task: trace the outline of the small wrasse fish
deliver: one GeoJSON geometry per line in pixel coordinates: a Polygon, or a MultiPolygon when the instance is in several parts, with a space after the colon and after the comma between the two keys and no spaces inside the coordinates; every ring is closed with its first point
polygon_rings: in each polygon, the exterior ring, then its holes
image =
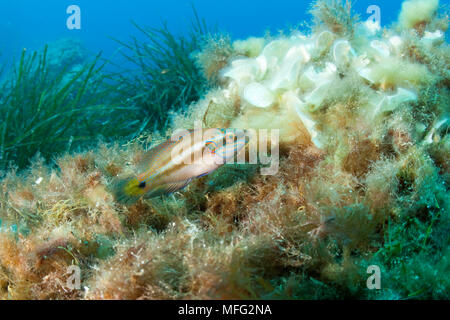
{"type": "Polygon", "coordinates": [[[248,144],[250,138],[245,129],[194,129],[174,134],[171,138],[147,151],[137,166],[139,173],[134,176],[118,180],[112,183],[111,189],[117,202],[125,204],[132,204],[142,197],[149,198],[169,194],[184,188],[194,179],[207,175],[231,160],[248,144]]]}

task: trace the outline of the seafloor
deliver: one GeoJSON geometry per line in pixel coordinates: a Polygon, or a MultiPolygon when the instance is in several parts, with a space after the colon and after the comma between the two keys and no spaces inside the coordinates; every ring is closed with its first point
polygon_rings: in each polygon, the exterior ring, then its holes
{"type": "Polygon", "coordinates": [[[60,42],[37,53],[24,52],[9,74],[3,74],[0,97],[0,189],[0,299],[449,299],[450,241],[449,153],[450,53],[446,38],[449,17],[436,0],[405,0],[397,22],[383,29],[374,21],[360,22],[346,3],[319,0],[312,5],[313,25],[281,34],[232,42],[227,36],[209,32],[198,17],[190,38],[173,37],[167,29],[142,29],[150,43],[122,42],[127,58],[136,65],[137,73],[107,72],[101,57],[90,61],[76,43],[60,42]],[[110,187],[117,177],[134,172],[143,152],[179,128],[192,128],[197,120],[209,128],[235,128],[279,130],[279,169],[274,175],[261,175],[260,164],[226,165],[209,175],[196,180],[180,192],[125,205],[115,201],[110,187]]]}

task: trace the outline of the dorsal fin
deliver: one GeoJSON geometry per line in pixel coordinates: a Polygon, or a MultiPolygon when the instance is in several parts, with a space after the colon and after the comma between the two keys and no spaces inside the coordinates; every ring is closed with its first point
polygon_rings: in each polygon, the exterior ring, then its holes
{"type": "Polygon", "coordinates": [[[145,152],[142,158],[137,165],[138,170],[142,172],[148,171],[153,169],[160,164],[161,156],[163,156],[167,149],[169,149],[171,145],[172,146],[174,142],[169,139],[168,139],[145,152]]]}
{"type": "Polygon", "coordinates": [[[166,165],[170,163],[172,155],[172,151],[174,147],[180,143],[185,136],[191,134],[194,130],[187,130],[187,133],[179,137],[178,140],[173,140],[170,138],[145,152],[142,158],[138,163],[137,168],[140,174],[140,179],[144,179],[146,180],[159,175],[161,169],[163,169],[166,165]]]}

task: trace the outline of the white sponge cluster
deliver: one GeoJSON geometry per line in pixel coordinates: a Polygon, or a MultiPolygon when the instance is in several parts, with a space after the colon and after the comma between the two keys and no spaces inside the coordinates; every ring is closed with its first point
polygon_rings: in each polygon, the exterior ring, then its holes
{"type": "Polygon", "coordinates": [[[401,12],[399,17],[399,21],[402,26],[406,28],[412,28],[419,24],[429,22],[432,18],[439,6],[439,0],[411,0],[403,2],[401,12]]]}
{"type": "MultiPolygon", "coordinates": [[[[315,126],[314,114],[322,105],[335,81],[339,81],[340,71],[353,71],[360,75],[362,81],[369,85],[376,83],[380,77],[379,69],[386,59],[396,64],[397,59],[401,60],[400,52],[403,41],[399,35],[382,36],[379,24],[365,22],[358,25],[357,34],[360,39],[355,41],[353,46],[349,39],[341,38],[327,30],[306,36],[298,32],[289,37],[284,37],[265,43],[263,38],[258,41],[238,41],[241,51],[252,52],[252,56],[244,56],[234,59],[220,73],[221,77],[227,84],[225,90],[240,97],[242,107],[255,109],[279,108],[278,110],[295,110],[300,120],[309,132],[314,143],[320,147],[320,133],[315,126]],[[321,64],[316,63],[319,59],[321,64]]],[[[417,99],[414,87],[399,87],[405,83],[399,83],[394,88],[373,90],[372,106],[373,116],[381,112],[391,111],[399,104],[417,99]]],[[[422,41],[431,45],[436,44],[443,34],[440,30],[425,33],[422,41]]]]}

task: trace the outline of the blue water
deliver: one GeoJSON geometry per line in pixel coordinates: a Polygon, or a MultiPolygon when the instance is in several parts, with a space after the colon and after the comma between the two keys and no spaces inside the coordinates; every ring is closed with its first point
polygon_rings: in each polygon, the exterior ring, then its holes
{"type": "MultiPolygon", "coordinates": [[[[134,21],[141,25],[159,27],[163,21],[167,21],[169,28],[175,33],[183,32],[189,26],[192,16],[192,3],[196,8],[200,17],[204,18],[209,25],[217,25],[220,30],[228,32],[233,38],[246,38],[250,36],[261,36],[267,31],[274,33],[309,20],[310,16],[307,12],[310,6],[310,1],[290,0],[233,0],[221,1],[199,0],[43,0],[0,0],[0,51],[3,61],[10,61],[12,57],[17,57],[23,48],[34,50],[41,48],[46,43],[63,38],[79,38],[93,54],[102,51],[105,57],[114,59],[118,44],[111,37],[122,40],[128,40],[132,34],[140,36],[130,21],[134,21]],[[67,30],[66,21],[69,16],[66,12],[67,7],[74,4],[81,8],[81,30],[67,30]]],[[[402,1],[384,0],[357,0],[353,9],[365,20],[370,16],[366,12],[368,5],[378,5],[381,10],[381,23],[386,26],[396,20],[402,1]]],[[[450,2],[441,0],[442,4],[450,2]]]]}

